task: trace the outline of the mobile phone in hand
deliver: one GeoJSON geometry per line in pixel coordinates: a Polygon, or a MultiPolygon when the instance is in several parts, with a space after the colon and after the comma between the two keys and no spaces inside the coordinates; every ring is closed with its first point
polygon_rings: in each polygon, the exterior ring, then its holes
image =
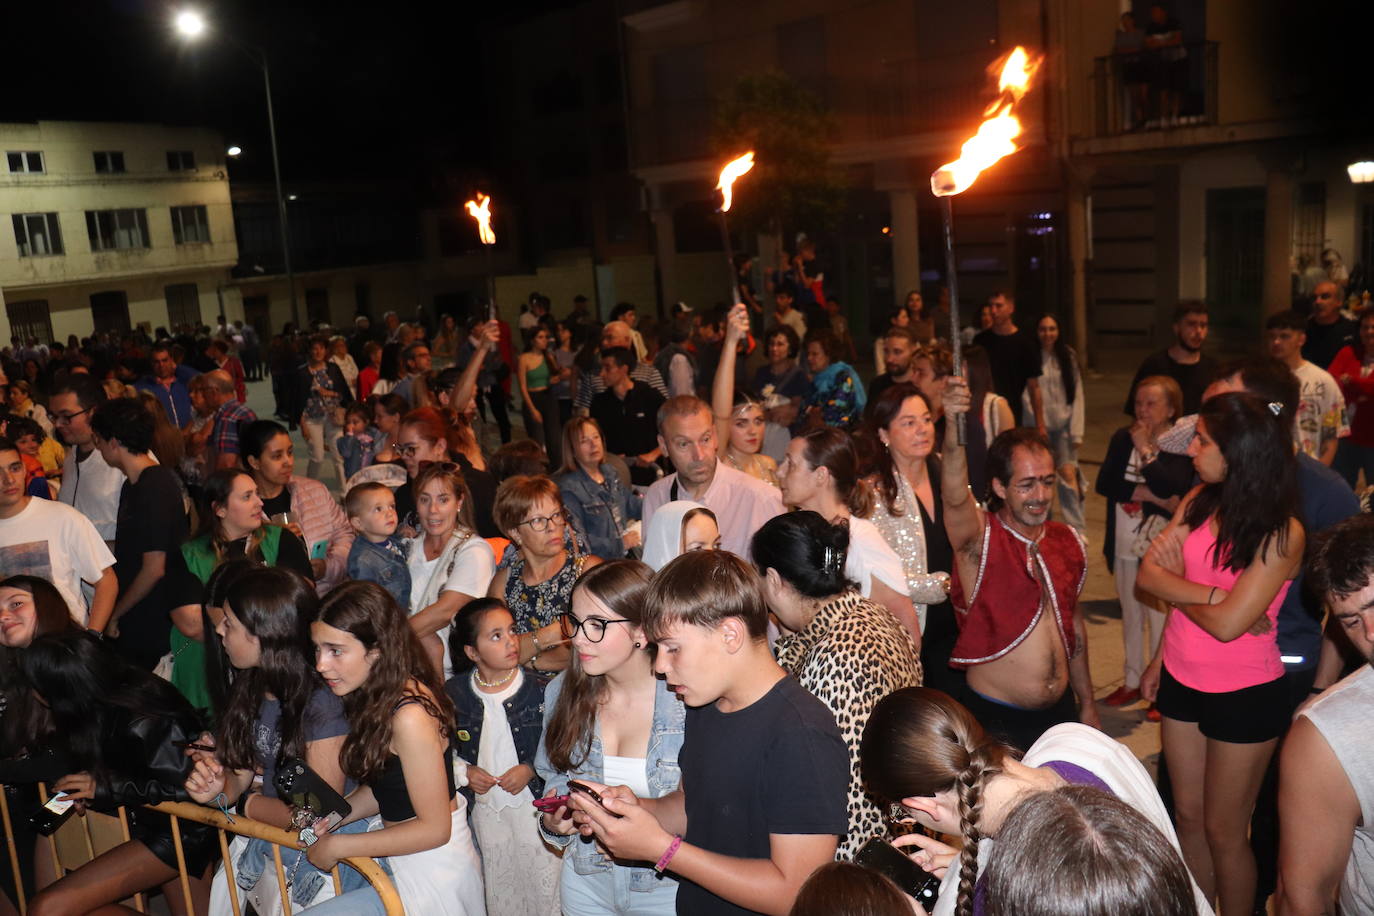
{"type": "Polygon", "coordinates": [[[866,842],[854,856],[854,863],[888,877],[904,892],[920,903],[927,913],[933,912],[941,882],[899,849],[879,837],[873,837],[866,842]]]}
{"type": "Polygon", "coordinates": [[[51,836],[75,812],[75,800],[68,797],[66,792],[59,791],[51,796],[30,818],[30,823],[37,832],[44,836],[51,836]]]}
{"type": "Polygon", "coordinates": [[[600,794],[588,786],[577,781],[569,780],[568,787],[571,791],[575,791],[585,795],[590,798],[608,814],[617,818],[623,818],[623,815],[607,810],[600,794]]]}
{"type": "Polygon", "coordinates": [[[562,808],[567,808],[569,803],[569,794],[558,795],[536,798],[532,802],[535,808],[544,813],[553,813],[562,808]]]}

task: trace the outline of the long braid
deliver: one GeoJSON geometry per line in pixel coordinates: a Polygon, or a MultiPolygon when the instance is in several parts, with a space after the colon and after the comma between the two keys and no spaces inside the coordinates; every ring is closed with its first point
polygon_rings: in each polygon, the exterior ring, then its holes
{"type": "Polygon", "coordinates": [[[954,787],[958,795],[959,817],[962,828],[963,844],[959,861],[960,870],[956,914],[960,916],[971,916],[978,870],[978,846],[983,834],[979,826],[984,790],[988,781],[1000,772],[1000,767],[989,761],[986,746],[979,746],[970,751],[968,764],[959,775],[954,787]]]}

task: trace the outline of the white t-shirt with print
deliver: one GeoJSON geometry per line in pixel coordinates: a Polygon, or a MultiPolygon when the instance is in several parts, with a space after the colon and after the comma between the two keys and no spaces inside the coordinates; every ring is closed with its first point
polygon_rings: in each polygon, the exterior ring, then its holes
{"type": "Polygon", "coordinates": [[[89,606],[82,595],[82,582],[96,583],[106,569],[113,566],[115,559],[92,522],[72,507],[60,502],[31,497],[27,506],[16,516],[0,520],[0,576],[26,574],[40,577],[52,582],[70,607],[74,619],[85,626],[89,606]]]}
{"type": "MultiPolygon", "coordinates": [[[[473,534],[458,549],[450,572],[435,594],[452,591],[478,598],[485,597],[495,574],[495,559],[490,543],[473,534]]],[[[411,579],[411,606],[408,613],[412,616],[425,608],[424,599],[434,575],[443,575],[448,571],[437,569],[446,551],[442,551],[434,560],[426,560],[424,549],[424,534],[410,540],[408,566],[411,579]]],[[[436,632],[443,644],[445,680],[452,675],[451,658],[448,645],[449,625],[436,632]]]]}
{"type": "Polygon", "coordinates": [[[1304,361],[1294,372],[1300,383],[1301,391],[1294,432],[1296,442],[1305,453],[1314,458],[1319,458],[1322,447],[1331,440],[1349,436],[1350,430],[1346,416],[1344,398],[1339,386],[1329,372],[1308,361],[1304,361]]]}

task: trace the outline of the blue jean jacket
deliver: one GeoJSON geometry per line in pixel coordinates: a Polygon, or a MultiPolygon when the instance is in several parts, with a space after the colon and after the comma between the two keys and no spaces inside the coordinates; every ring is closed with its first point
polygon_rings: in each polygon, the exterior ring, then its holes
{"type": "MultiPolygon", "coordinates": [[[[526,669],[520,689],[503,703],[519,763],[533,766],[543,730],[547,676],[538,675],[526,669]]],[[[485,717],[485,708],[481,699],[471,687],[470,672],[461,672],[446,680],[445,691],[454,702],[456,717],[456,754],[469,764],[476,764],[485,717]]],[[[537,773],[529,783],[530,790],[537,797],[543,794],[543,781],[537,773]]],[[[463,787],[463,791],[471,806],[473,800],[471,788],[463,787]]]]}
{"type": "MultiPolygon", "coordinates": [[[[347,574],[350,579],[374,582],[381,585],[392,595],[403,610],[409,610],[411,579],[406,560],[384,545],[374,544],[365,537],[359,535],[353,542],[347,561],[347,574]]],[[[404,551],[403,540],[395,535],[389,539],[404,551]]]]}
{"type": "MultiPolygon", "coordinates": [[[[685,706],[661,679],[655,697],[652,726],[647,753],[647,780],[651,797],[658,798],[675,791],[682,781],[678,758],[685,736],[685,706]]],[[[547,840],[565,848],[565,858],[570,857],[576,874],[591,875],[607,872],[614,868],[627,868],[630,876],[629,885],[632,891],[648,891],[672,880],[657,873],[650,865],[638,866],[621,865],[600,851],[590,838],[556,835],[543,831],[541,818],[541,831],[547,840]]],[[[565,794],[569,779],[587,779],[597,782],[603,781],[604,765],[602,744],[598,728],[593,731],[586,759],[569,772],[557,772],[550,763],[542,737],[535,760],[535,771],[545,782],[546,791],[551,788],[558,794],[565,794]]],[[[545,730],[553,716],[565,677],[561,674],[547,686],[545,693],[545,730]]]]}
{"type": "Polygon", "coordinates": [[[623,531],[616,523],[613,507],[618,507],[625,523],[641,517],[642,497],[624,485],[611,465],[603,463],[599,469],[607,483],[605,487],[595,482],[580,468],[560,473],[556,477],[564,503],[577,529],[584,537],[589,553],[608,560],[623,558],[626,553],[623,542],[623,531]]]}

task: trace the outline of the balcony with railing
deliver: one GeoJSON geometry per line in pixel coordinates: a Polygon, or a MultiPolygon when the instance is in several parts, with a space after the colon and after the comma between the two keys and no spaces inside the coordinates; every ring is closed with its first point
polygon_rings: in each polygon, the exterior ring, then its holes
{"type": "Polygon", "coordinates": [[[1094,58],[1094,137],[1111,137],[1134,133],[1218,124],[1218,42],[1191,43],[1130,53],[1119,53],[1094,58]]]}

